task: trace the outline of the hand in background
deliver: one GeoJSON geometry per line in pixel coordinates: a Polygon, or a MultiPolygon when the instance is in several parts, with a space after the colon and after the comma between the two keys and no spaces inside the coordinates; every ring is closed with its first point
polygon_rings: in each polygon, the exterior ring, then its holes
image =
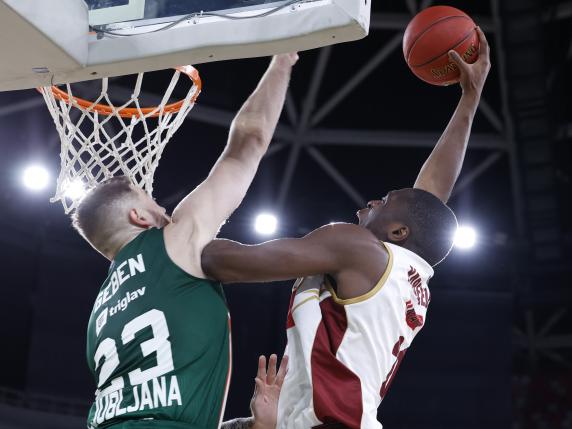
{"type": "Polygon", "coordinates": [[[255,389],[253,397],[250,404],[254,419],[254,429],[275,429],[277,422],[277,416],[278,402],[281,389],[287,371],[288,359],[287,355],[283,357],[278,371],[276,370],[277,356],[274,354],[270,356],[267,371],[265,355],[259,357],[257,376],[255,380],[255,389]]]}

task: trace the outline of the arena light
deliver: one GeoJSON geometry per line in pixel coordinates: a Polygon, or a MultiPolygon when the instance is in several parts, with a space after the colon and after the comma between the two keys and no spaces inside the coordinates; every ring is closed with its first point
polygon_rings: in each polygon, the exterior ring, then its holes
{"type": "Polygon", "coordinates": [[[40,191],[44,189],[48,186],[50,179],[50,175],[47,169],[40,165],[31,165],[24,169],[22,178],[24,186],[29,189],[33,191],[40,191]]]}
{"type": "Polygon", "coordinates": [[[278,220],[274,215],[267,213],[262,213],[257,216],[255,222],[255,231],[262,235],[271,235],[275,233],[277,228],[278,220]]]}
{"type": "Polygon", "coordinates": [[[81,198],[85,194],[86,190],[84,183],[79,179],[75,179],[67,184],[65,188],[64,195],[68,198],[72,200],[76,200],[81,198]]]}
{"type": "Polygon", "coordinates": [[[459,226],[455,234],[454,243],[455,247],[462,249],[469,249],[474,247],[476,243],[477,239],[477,234],[476,230],[472,227],[468,226],[459,226]]]}

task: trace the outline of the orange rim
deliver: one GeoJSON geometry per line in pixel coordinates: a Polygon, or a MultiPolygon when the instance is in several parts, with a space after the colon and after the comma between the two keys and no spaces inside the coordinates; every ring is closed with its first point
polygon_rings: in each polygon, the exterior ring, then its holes
{"type": "MultiPolygon", "coordinates": [[[[115,112],[119,117],[128,118],[135,116],[139,116],[157,117],[162,114],[178,112],[183,106],[184,100],[182,100],[166,105],[162,110],[155,106],[140,108],[123,108],[115,112]],[[155,110],[157,110],[154,114],[149,114],[155,110]]],[[[71,96],[75,103],[84,110],[94,111],[107,116],[113,114],[114,108],[106,104],[94,104],[90,101],[75,96],[71,96]]],[[[198,72],[194,67],[189,65],[176,67],[175,69],[189,77],[197,88],[196,92],[192,98],[191,103],[195,102],[202,89],[202,82],[198,72]]],[[[51,86],[52,94],[58,99],[70,105],[70,97],[67,92],[55,86],[51,86]]]]}

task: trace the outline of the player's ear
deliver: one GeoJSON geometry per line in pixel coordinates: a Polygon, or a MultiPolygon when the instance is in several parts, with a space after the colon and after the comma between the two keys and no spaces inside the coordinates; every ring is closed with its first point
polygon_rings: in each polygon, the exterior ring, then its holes
{"type": "Polygon", "coordinates": [[[401,223],[393,223],[389,225],[388,232],[388,237],[390,242],[401,242],[405,240],[409,237],[410,233],[409,227],[401,223]]]}
{"type": "Polygon", "coordinates": [[[131,224],[141,228],[147,229],[153,225],[151,218],[147,216],[144,211],[133,208],[129,212],[129,220],[131,224]]]}

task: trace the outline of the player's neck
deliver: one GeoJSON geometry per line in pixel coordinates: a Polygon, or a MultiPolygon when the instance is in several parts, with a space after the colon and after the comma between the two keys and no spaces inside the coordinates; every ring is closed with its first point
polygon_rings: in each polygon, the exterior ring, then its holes
{"type": "Polygon", "coordinates": [[[387,235],[386,233],[375,228],[375,225],[367,225],[363,227],[370,231],[378,240],[383,241],[388,241],[387,235]]]}
{"type": "Polygon", "coordinates": [[[131,226],[124,231],[116,235],[115,239],[111,241],[107,247],[101,250],[101,252],[105,257],[111,261],[114,260],[118,253],[129,243],[145,230],[145,229],[139,227],[131,226]]]}

